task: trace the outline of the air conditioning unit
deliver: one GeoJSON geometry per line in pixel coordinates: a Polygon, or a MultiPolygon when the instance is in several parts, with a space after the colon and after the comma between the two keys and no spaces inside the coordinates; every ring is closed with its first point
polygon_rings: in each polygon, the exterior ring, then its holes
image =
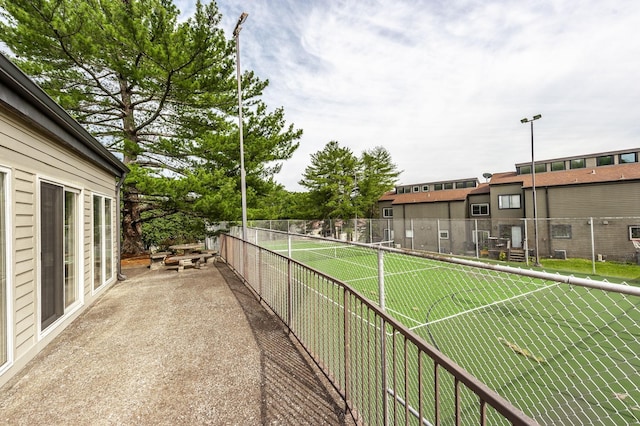
{"type": "Polygon", "coordinates": [[[555,250],[554,253],[554,258],[559,259],[565,260],[567,259],[567,255],[566,250],[555,250]]]}

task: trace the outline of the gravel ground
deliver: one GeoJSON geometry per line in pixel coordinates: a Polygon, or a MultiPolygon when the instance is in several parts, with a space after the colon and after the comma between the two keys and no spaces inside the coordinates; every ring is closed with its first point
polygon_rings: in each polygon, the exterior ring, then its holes
{"type": "Polygon", "coordinates": [[[344,415],[344,404],[317,369],[287,335],[281,322],[261,306],[251,293],[224,264],[217,264],[199,270],[189,269],[179,273],[174,270],[124,269],[128,279],[113,286],[18,374],[0,389],[0,423],[11,425],[126,425],[130,424],[181,425],[213,424],[224,425],[352,424],[350,417],[344,415]]]}

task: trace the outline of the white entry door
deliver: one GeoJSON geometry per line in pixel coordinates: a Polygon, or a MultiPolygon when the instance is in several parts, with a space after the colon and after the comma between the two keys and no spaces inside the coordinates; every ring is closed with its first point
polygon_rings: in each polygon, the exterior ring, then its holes
{"type": "Polygon", "coordinates": [[[512,226],[511,231],[511,247],[514,248],[522,248],[522,228],[519,226],[512,226]]]}

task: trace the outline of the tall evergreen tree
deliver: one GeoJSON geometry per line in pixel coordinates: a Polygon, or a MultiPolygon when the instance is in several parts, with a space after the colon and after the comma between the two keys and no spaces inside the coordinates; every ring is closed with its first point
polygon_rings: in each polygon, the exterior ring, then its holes
{"type": "Polygon", "coordinates": [[[359,215],[368,218],[373,218],[378,216],[377,207],[377,203],[381,196],[386,192],[393,189],[401,172],[392,161],[390,153],[383,147],[379,146],[372,149],[364,151],[360,157],[361,171],[358,181],[358,192],[357,203],[359,215]]]}
{"type": "Polygon", "coordinates": [[[359,172],[359,163],[358,159],[349,148],[339,146],[338,141],[331,141],[321,150],[311,155],[311,164],[305,168],[303,179],[298,182],[309,190],[309,199],[316,213],[316,217],[324,219],[331,218],[350,218],[355,216],[355,210],[353,196],[356,189],[356,177],[359,172]]]}
{"type": "Polygon", "coordinates": [[[309,211],[311,217],[322,218],[344,218],[365,217],[370,218],[377,217],[377,202],[384,193],[394,187],[400,172],[392,161],[391,156],[387,150],[380,146],[364,151],[359,159],[349,148],[340,147],[338,141],[331,141],[321,150],[311,155],[311,164],[306,168],[302,179],[299,183],[309,190],[308,200],[311,204],[309,211]]]}
{"type": "MultiPolygon", "coordinates": [[[[179,12],[171,0],[0,0],[0,31],[3,41],[13,54],[18,65],[31,76],[59,103],[121,159],[131,170],[123,186],[123,253],[138,253],[143,249],[141,234],[143,217],[150,219],[183,211],[209,216],[216,220],[237,219],[240,215],[240,177],[237,125],[237,83],[235,79],[234,42],[226,39],[219,25],[221,17],[214,1],[204,5],[198,0],[195,15],[183,22],[178,22],[179,12]]],[[[252,72],[245,72],[242,78],[245,124],[245,167],[247,172],[248,202],[254,202],[274,187],[272,176],[279,170],[280,161],[290,158],[297,147],[302,132],[286,125],[282,108],[269,112],[259,98],[268,82],[259,80],[252,72]]]]}

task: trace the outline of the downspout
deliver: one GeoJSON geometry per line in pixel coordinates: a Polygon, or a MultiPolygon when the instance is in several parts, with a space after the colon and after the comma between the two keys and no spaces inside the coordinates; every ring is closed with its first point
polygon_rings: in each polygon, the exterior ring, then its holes
{"type": "Polygon", "coordinates": [[[119,245],[118,243],[117,266],[117,281],[123,281],[127,279],[127,276],[122,273],[122,261],[121,254],[122,250],[123,238],[121,232],[121,213],[122,215],[120,200],[121,188],[127,175],[126,171],[121,177],[116,187],[116,199],[117,211],[119,212],[118,219],[116,222],[116,230],[118,237],[119,245]]]}

